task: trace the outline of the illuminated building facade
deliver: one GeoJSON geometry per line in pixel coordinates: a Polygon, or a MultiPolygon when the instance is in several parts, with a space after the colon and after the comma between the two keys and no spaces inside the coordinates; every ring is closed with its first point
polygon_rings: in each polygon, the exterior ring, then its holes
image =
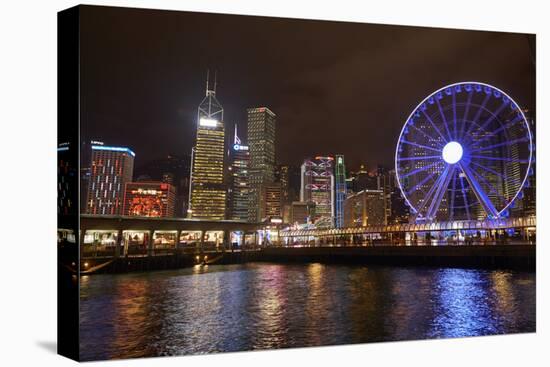
{"type": "Polygon", "coordinates": [[[261,201],[262,187],[274,182],[275,154],[275,132],[276,116],[268,107],[247,108],[248,143],[250,150],[250,184],[249,207],[248,218],[250,222],[259,222],[262,216],[261,201]]]}
{"type": "Polygon", "coordinates": [[[302,182],[300,196],[300,201],[305,202],[314,202],[316,206],[314,223],[323,222],[325,226],[334,226],[334,192],[334,157],[323,157],[319,156],[314,159],[308,159],[302,165],[301,173],[302,182]]]}
{"type": "Polygon", "coordinates": [[[282,187],[280,183],[274,183],[268,184],[262,186],[262,211],[261,215],[262,219],[278,218],[282,219],[283,215],[282,206],[282,187]]]}
{"type": "Polygon", "coordinates": [[[67,216],[76,214],[77,206],[72,198],[76,197],[77,187],[77,178],[75,174],[77,167],[71,164],[71,158],[70,154],[75,152],[70,152],[70,143],[62,143],[58,145],[57,153],[58,157],[57,178],[57,193],[58,191],[57,200],[57,211],[58,215],[67,216]]]}
{"type": "Polygon", "coordinates": [[[174,217],[174,213],[176,194],[174,186],[168,183],[156,182],[131,182],[126,184],[124,198],[123,215],[128,216],[155,217],[174,217]]]}
{"type": "Polygon", "coordinates": [[[383,190],[364,190],[358,193],[350,195],[345,199],[344,206],[345,215],[344,216],[345,221],[344,222],[345,227],[354,227],[376,225],[386,225],[385,200],[383,190]]]}
{"type": "Polygon", "coordinates": [[[281,185],[282,199],[283,203],[290,203],[289,171],[289,165],[277,165],[275,171],[275,181],[280,183],[281,185]]]}
{"type": "Polygon", "coordinates": [[[228,191],[229,199],[229,207],[231,208],[230,217],[233,220],[248,221],[248,204],[250,187],[249,186],[249,176],[250,154],[248,145],[243,145],[237,134],[237,128],[235,125],[235,135],[232,147],[231,147],[229,152],[230,158],[229,177],[230,183],[228,191]]]}
{"type": "MultiPolygon", "coordinates": [[[[519,201],[521,202],[521,206],[516,211],[514,214],[518,216],[528,217],[532,217],[536,216],[536,159],[533,159],[531,170],[530,174],[527,180],[522,192],[519,196],[519,201]]],[[[535,122],[534,118],[530,117],[528,119],[532,133],[533,143],[536,147],[536,129],[535,122]]],[[[529,115],[529,111],[525,111],[526,114],[529,115]]]]}
{"type": "Polygon", "coordinates": [[[87,204],[87,213],[97,215],[118,215],[122,214],[123,204],[124,188],[126,183],[132,181],[135,153],[127,147],[116,147],[101,145],[92,145],[92,159],[87,204]]]}
{"type": "Polygon", "coordinates": [[[345,170],[344,155],[336,155],[335,172],[335,228],[342,228],[344,225],[344,201],[346,197],[346,179],[345,170]]]}
{"type": "Polygon", "coordinates": [[[191,181],[190,188],[190,202],[188,212],[188,218],[211,220],[224,220],[226,213],[226,188],[224,182],[225,134],[223,115],[223,108],[216,98],[216,81],[213,89],[209,89],[209,82],[207,76],[206,89],[206,95],[198,107],[196,144],[192,151],[191,181]]]}
{"type": "Polygon", "coordinates": [[[175,217],[186,217],[189,201],[189,183],[191,159],[190,155],[180,155],[168,154],[167,156],[149,161],[135,168],[134,173],[134,181],[150,181],[170,183],[175,187],[176,192],[175,217]]]}

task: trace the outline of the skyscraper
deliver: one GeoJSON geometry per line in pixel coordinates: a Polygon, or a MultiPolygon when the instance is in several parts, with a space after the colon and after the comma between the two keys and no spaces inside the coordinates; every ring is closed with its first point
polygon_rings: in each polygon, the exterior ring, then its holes
{"type": "Polygon", "coordinates": [[[135,153],[126,147],[114,147],[102,145],[91,145],[92,155],[91,169],[88,193],[87,208],[87,214],[106,215],[122,215],[124,189],[126,183],[132,180],[135,153]]]}
{"type": "Polygon", "coordinates": [[[235,126],[235,134],[233,144],[230,149],[230,158],[229,177],[230,183],[228,192],[229,194],[230,219],[244,221],[248,220],[249,183],[249,176],[250,154],[248,145],[243,145],[237,134],[237,126],[235,126]]]}
{"type": "Polygon", "coordinates": [[[268,107],[247,108],[248,142],[250,149],[250,184],[249,207],[248,217],[250,222],[257,222],[261,220],[261,194],[263,186],[273,183],[274,179],[275,155],[275,130],[276,116],[268,107]]]}
{"type": "Polygon", "coordinates": [[[284,204],[291,204],[290,198],[289,175],[289,165],[278,165],[275,169],[275,182],[280,182],[281,186],[282,200],[284,204]]]}
{"type": "Polygon", "coordinates": [[[385,205],[384,190],[364,190],[362,191],[351,195],[346,198],[344,203],[345,211],[345,226],[348,227],[369,226],[376,225],[386,225],[385,205]]]}
{"type": "Polygon", "coordinates": [[[336,155],[335,174],[335,228],[342,228],[344,225],[344,201],[346,197],[346,181],[345,172],[344,155],[336,155]]]}
{"type": "Polygon", "coordinates": [[[307,159],[302,165],[302,182],[300,196],[300,202],[314,202],[316,206],[314,222],[318,225],[325,227],[334,227],[334,178],[333,157],[325,157],[319,156],[314,159],[307,159]]]}
{"type": "Polygon", "coordinates": [[[196,144],[192,151],[192,157],[190,194],[189,217],[194,219],[217,220],[225,220],[226,188],[224,184],[225,131],[223,117],[223,108],[216,98],[216,80],[212,90],[209,86],[209,81],[207,76],[205,97],[199,105],[197,115],[197,127],[196,144]]]}
{"type": "Polygon", "coordinates": [[[262,218],[277,218],[282,219],[283,214],[282,211],[282,187],[280,182],[268,184],[262,186],[262,197],[261,214],[262,218]]]}

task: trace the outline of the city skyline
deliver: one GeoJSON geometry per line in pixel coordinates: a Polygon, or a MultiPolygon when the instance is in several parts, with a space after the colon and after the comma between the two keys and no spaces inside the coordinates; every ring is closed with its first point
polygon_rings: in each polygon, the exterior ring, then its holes
{"type": "Polygon", "coordinates": [[[518,102],[534,114],[534,64],[529,37],[521,34],[332,22],[299,21],[287,19],[177,12],[160,12],[147,20],[156,27],[147,27],[146,33],[138,25],[147,12],[136,9],[102,8],[100,17],[93,8],[83,18],[83,52],[82,83],[87,98],[82,107],[82,134],[88,139],[99,137],[114,145],[127,145],[140,152],[136,159],[136,167],[169,154],[188,155],[193,144],[196,107],[200,102],[206,70],[218,70],[218,92],[223,95],[226,124],[235,124],[246,135],[246,109],[253,106],[268,106],[277,113],[276,163],[296,165],[309,156],[321,154],[343,154],[350,168],[363,163],[391,166],[396,137],[410,110],[424,95],[448,83],[469,80],[480,80],[514,92],[518,102]],[[351,102],[361,104],[363,113],[347,107],[351,102]],[[261,31],[250,35],[247,27],[257,27],[261,21],[261,31]],[[301,36],[297,38],[280,36],[297,30],[301,36]],[[198,34],[192,29],[208,23],[203,33],[198,34]],[[135,61],[136,55],[147,54],[147,62],[135,61]],[[319,42],[319,34],[327,35],[329,42],[319,42]],[[125,28],[120,30],[117,19],[125,19],[125,28]],[[385,129],[375,129],[383,123],[385,129]],[[124,130],[129,124],[133,131],[124,130]]]}
{"type": "Polygon", "coordinates": [[[60,12],[59,101],[57,185],[58,329],[64,333],[57,344],[76,360],[91,360],[192,354],[536,332],[537,181],[536,176],[535,35],[526,34],[122,8],[82,5],[60,12]],[[70,304],[75,322],[64,326],[70,304]]]}

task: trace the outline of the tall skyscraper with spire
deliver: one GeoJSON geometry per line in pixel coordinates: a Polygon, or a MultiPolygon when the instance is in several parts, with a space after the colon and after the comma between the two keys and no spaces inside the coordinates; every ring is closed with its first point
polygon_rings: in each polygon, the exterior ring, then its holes
{"type": "Polygon", "coordinates": [[[215,75],[213,89],[210,89],[209,80],[209,73],[207,73],[206,88],[206,95],[198,107],[196,144],[192,150],[192,158],[190,193],[188,217],[193,219],[214,220],[225,220],[226,190],[224,179],[225,133],[223,115],[223,108],[216,97],[216,77],[215,75]]]}

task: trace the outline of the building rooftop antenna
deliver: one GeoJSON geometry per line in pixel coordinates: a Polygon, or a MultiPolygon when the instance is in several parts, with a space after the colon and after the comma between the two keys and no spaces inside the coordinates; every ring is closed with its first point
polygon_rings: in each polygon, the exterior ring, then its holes
{"type": "Polygon", "coordinates": [[[207,69],[206,87],[206,96],[208,96],[209,86],[209,69],[207,69]]]}
{"type": "Polygon", "coordinates": [[[215,95],[216,92],[217,80],[217,70],[215,70],[215,74],[214,85],[213,91],[215,95]]]}

